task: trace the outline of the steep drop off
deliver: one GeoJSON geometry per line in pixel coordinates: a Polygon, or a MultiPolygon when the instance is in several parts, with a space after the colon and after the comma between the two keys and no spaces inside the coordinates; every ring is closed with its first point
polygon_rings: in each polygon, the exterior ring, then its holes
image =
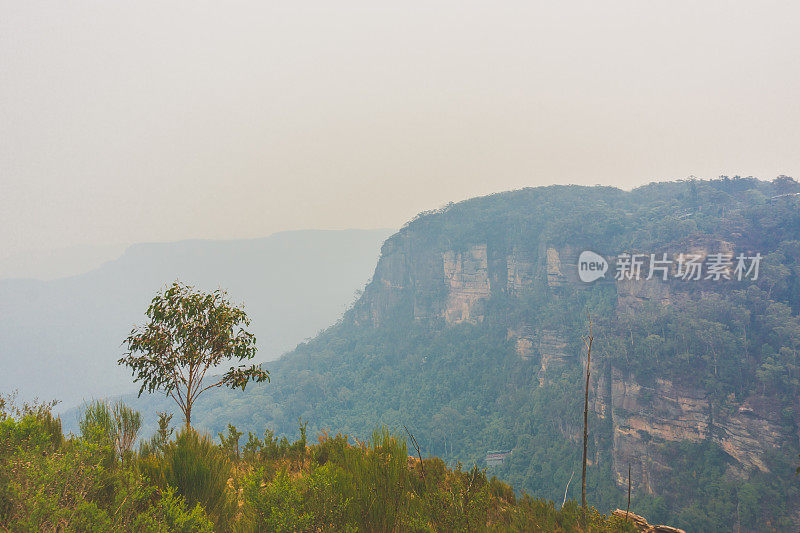
{"type": "MultiPolygon", "coordinates": [[[[679,373],[672,380],[652,375],[643,384],[618,357],[610,362],[603,352],[594,359],[593,414],[610,424],[614,478],[620,486],[627,483],[627,465],[632,462],[635,470],[634,486],[655,495],[661,478],[672,472],[661,452],[661,444],[673,442],[709,442],[717,445],[734,460],[729,468],[740,476],[753,469],[770,473],[765,457],[786,447],[796,448],[799,410],[789,424],[782,424],[780,402],[756,390],[724,399],[724,408],[715,405],[709,389],[679,373]]],[[[505,299],[505,307],[515,307],[526,294],[542,292],[555,299],[566,297],[566,293],[594,290],[578,281],[577,248],[565,244],[559,248],[540,245],[539,250],[522,252],[517,247],[510,251],[492,250],[489,243],[472,244],[461,250],[420,247],[412,230],[395,236],[384,247],[374,280],[352,313],[354,322],[382,327],[405,315],[416,320],[441,319],[446,326],[463,323],[481,324],[491,312],[491,300],[505,299]]],[[[598,336],[613,335],[611,322],[626,322],[625,314],[652,313],[655,326],[663,312],[662,307],[710,296],[703,291],[726,292],[745,289],[745,284],[733,280],[716,287],[707,282],[700,287],[685,281],[665,282],[658,278],[612,280],[613,286],[604,288],[617,295],[614,315],[597,317],[604,328],[598,336]]],[[[523,313],[508,322],[508,337],[520,358],[538,365],[539,385],[550,375],[557,377],[565,366],[578,364],[579,352],[567,349],[567,337],[583,332],[549,328],[532,315],[523,313]]],[[[682,249],[705,258],[714,253],[734,253],[735,244],[709,237],[682,249]]],[[[494,312],[494,318],[502,323],[510,314],[494,312]]],[[[681,245],[668,243],[659,245],[659,251],[681,245]]]]}
{"type": "MultiPolygon", "coordinates": [[[[214,431],[231,418],[257,432],[266,424],[280,432],[292,433],[298,417],[309,420],[311,430],[329,428],[363,438],[375,425],[408,426],[427,452],[467,464],[492,465],[489,470],[534,494],[560,500],[572,472],[580,472],[582,342],[588,312],[593,317],[595,341],[591,390],[589,498],[599,508],[622,507],[629,463],[631,467],[635,511],[651,519],[694,530],[785,530],[799,520],[800,497],[794,476],[800,423],[798,350],[800,346],[800,206],[797,183],[787,177],[769,181],[727,179],[653,184],[628,192],[606,187],[552,187],[520,190],[467,201],[419,216],[386,241],[371,284],[339,323],[270,366],[273,383],[239,394],[222,392],[203,400],[201,420],[214,431]],[[759,276],[737,280],[731,264],[724,272],[732,280],[680,280],[677,264],[669,267],[667,279],[615,279],[613,263],[604,279],[587,285],[578,279],[578,256],[588,249],[612,261],[621,254],[696,255],[708,262],[717,254],[762,255],[759,276]]],[[[575,497],[580,484],[572,483],[569,493],[575,497]]]]}

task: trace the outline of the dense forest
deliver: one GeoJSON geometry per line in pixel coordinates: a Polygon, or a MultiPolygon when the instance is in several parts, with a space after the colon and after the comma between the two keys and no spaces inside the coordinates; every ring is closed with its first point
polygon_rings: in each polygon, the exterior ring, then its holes
{"type": "MultiPolygon", "coordinates": [[[[537,497],[561,502],[570,479],[581,470],[582,343],[588,313],[593,317],[597,347],[593,367],[588,497],[597,509],[624,508],[626,480],[620,475],[633,462],[633,510],[655,521],[693,530],[788,530],[797,522],[800,497],[795,471],[798,454],[800,370],[797,353],[800,342],[800,185],[784,176],[770,182],[738,177],[651,184],[629,192],[607,187],[554,186],[501,193],[456,204],[418,216],[387,241],[374,278],[341,321],[270,365],[272,382],[245,392],[215,391],[197,404],[196,421],[212,432],[224,432],[229,423],[258,435],[266,428],[278,435],[298,436],[297,419],[307,420],[309,433],[342,432],[366,442],[375,426],[398,432],[406,425],[421,445],[423,455],[439,456],[449,466],[487,467],[487,452],[502,451],[505,458],[488,466],[488,472],[537,497]],[[583,284],[550,278],[548,251],[590,249],[607,257],[625,253],[656,253],[720,247],[764,256],[757,280],[670,280],[655,287],[667,297],[630,297],[621,283],[583,284]],[[442,273],[442,257],[463,258],[477,247],[485,248],[491,292],[481,301],[479,318],[449,322],[445,313],[452,287],[442,273]],[[690,395],[703,419],[683,433],[670,433],[671,411],[660,404],[665,389],[682,391],[675,402],[680,416],[690,395]],[[531,279],[514,291],[494,281],[498,270],[504,277],[512,255],[524,252],[532,259],[531,279]],[[545,345],[543,331],[560,341],[558,366],[545,345]],[[521,357],[519,338],[533,346],[521,357]],[[512,333],[520,329],[533,332],[526,338],[512,333]]],[[[158,397],[142,398],[136,405],[148,414],[166,407],[158,397]]],[[[580,488],[571,484],[567,496],[575,498],[580,488]]]]}

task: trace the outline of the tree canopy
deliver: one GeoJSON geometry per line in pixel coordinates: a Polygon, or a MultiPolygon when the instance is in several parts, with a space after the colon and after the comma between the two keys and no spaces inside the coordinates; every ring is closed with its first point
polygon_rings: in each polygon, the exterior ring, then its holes
{"type": "Polygon", "coordinates": [[[134,328],[124,342],[128,352],[117,362],[131,368],[135,383],[140,382],[139,397],[144,392],[162,391],[176,402],[184,415],[186,425],[191,425],[192,406],[199,395],[208,389],[223,387],[244,389],[249,381],[263,382],[269,380],[269,373],[256,364],[232,366],[223,375],[207,376],[207,372],[226,361],[244,362],[254,358],[256,351],[254,335],[243,329],[251,323],[242,306],[234,306],[221,289],[207,294],[177,281],[155,296],[146,312],[150,323],[140,328],[134,328]]]}

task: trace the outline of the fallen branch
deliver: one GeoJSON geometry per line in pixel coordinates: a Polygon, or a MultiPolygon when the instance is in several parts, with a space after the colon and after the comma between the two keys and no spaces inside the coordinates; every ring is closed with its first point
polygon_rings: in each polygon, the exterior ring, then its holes
{"type": "Polygon", "coordinates": [[[425,478],[424,467],[424,463],[422,459],[419,446],[414,436],[413,436],[405,425],[403,425],[404,428],[409,437],[413,447],[416,451],[420,461],[421,474],[423,481],[425,478]]]}

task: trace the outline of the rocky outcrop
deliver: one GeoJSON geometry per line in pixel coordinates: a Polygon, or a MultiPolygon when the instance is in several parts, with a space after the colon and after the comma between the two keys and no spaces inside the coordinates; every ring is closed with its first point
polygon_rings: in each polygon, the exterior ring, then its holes
{"type": "MultiPolygon", "coordinates": [[[[569,286],[584,287],[577,277],[577,258],[580,251],[567,246],[530,248],[514,247],[508,252],[479,243],[460,249],[451,248],[442,250],[428,242],[421,242],[410,230],[396,234],[385,243],[372,281],[365,290],[365,297],[359,300],[354,309],[355,322],[378,324],[399,314],[420,319],[443,318],[447,324],[470,323],[475,324],[481,322],[485,315],[485,303],[493,294],[504,294],[519,297],[539,283],[545,283],[552,289],[569,286]]],[[[520,351],[527,359],[535,348],[531,341],[520,335],[520,351]]]]}
{"type": "MultiPolygon", "coordinates": [[[[702,263],[711,254],[733,254],[735,250],[735,245],[731,242],[706,236],[701,236],[695,235],[691,237],[675,243],[665,251],[672,257],[676,257],[680,254],[695,255],[699,256],[702,263]]],[[[674,274],[678,265],[674,265],[672,274],[674,274]]]]}
{"type": "Polygon", "coordinates": [[[580,251],[568,246],[563,246],[558,248],[552,247],[547,247],[545,253],[547,282],[549,287],[554,288],[562,287],[570,285],[580,288],[586,286],[578,279],[578,269],[577,264],[580,251]]]}
{"type": "Polygon", "coordinates": [[[534,330],[531,326],[524,325],[508,329],[507,339],[513,340],[516,352],[523,360],[539,359],[539,370],[537,374],[540,385],[555,375],[573,359],[568,352],[566,339],[557,330],[545,329],[534,330]]]}
{"type": "MultiPolygon", "coordinates": [[[[372,283],[367,288],[367,298],[357,304],[357,321],[378,324],[393,313],[404,312],[416,319],[444,318],[448,324],[481,322],[485,316],[484,303],[494,294],[503,293],[519,297],[539,283],[544,283],[557,294],[563,287],[584,288],[591,286],[578,279],[578,258],[582,249],[566,245],[557,246],[542,244],[528,248],[518,244],[507,250],[479,242],[462,248],[441,248],[419,237],[412,230],[405,230],[386,241],[372,283]]],[[[605,280],[616,285],[619,312],[635,312],[640,305],[650,303],[668,305],[680,297],[683,281],[675,281],[678,254],[698,255],[702,262],[709,254],[732,254],[735,246],[731,242],[694,236],[657,251],[656,256],[665,253],[673,260],[669,281],[664,281],[657,277],[648,280],[644,269],[640,278],[615,280],[613,268],[605,275],[605,280]]],[[[520,350],[525,351],[525,339],[520,336],[520,350]]],[[[711,290],[718,290],[722,285],[717,284],[711,290]]]]}
{"type": "Polygon", "coordinates": [[[610,398],[613,438],[612,459],[617,484],[621,486],[627,483],[627,470],[630,463],[633,473],[632,482],[635,489],[653,494],[662,476],[668,475],[670,468],[668,463],[656,449],[654,439],[663,442],[686,440],[699,441],[708,437],[709,406],[704,394],[677,386],[666,380],[659,380],[651,387],[643,386],[632,378],[614,368],[610,390],[610,398]]]}
{"type": "Polygon", "coordinates": [[[434,318],[441,316],[443,305],[443,296],[448,291],[443,278],[442,265],[442,255],[437,249],[418,240],[413,232],[401,232],[386,241],[381,251],[381,256],[376,267],[372,282],[366,287],[363,297],[358,300],[353,309],[353,318],[356,323],[378,325],[402,316],[418,319],[434,318]]]}
{"type": "Polygon", "coordinates": [[[629,522],[639,531],[643,533],[686,533],[684,530],[664,525],[652,525],[643,517],[625,510],[617,509],[613,511],[613,515],[627,522],[629,522]]]}
{"type": "Polygon", "coordinates": [[[662,305],[666,305],[670,303],[670,294],[669,285],[665,282],[657,278],[649,279],[622,279],[616,281],[617,293],[618,310],[622,312],[634,312],[639,305],[646,303],[657,303],[662,305]]]}
{"type": "MultiPolygon", "coordinates": [[[[642,385],[629,375],[613,368],[610,397],[594,404],[600,406],[611,405],[613,440],[612,459],[617,483],[621,486],[627,484],[627,466],[632,465],[634,487],[654,494],[662,476],[668,476],[671,469],[668,461],[660,451],[660,444],[681,441],[699,442],[707,439],[717,444],[735,461],[734,468],[741,471],[756,469],[765,472],[769,471],[764,459],[768,451],[776,448],[793,437],[784,433],[776,418],[774,406],[762,399],[752,399],[739,406],[729,406],[723,409],[713,406],[707,393],[699,388],[684,386],[659,378],[650,386],[642,385]]],[[[596,390],[597,394],[605,396],[599,385],[596,390]]]]}
{"type": "Polygon", "coordinates": [[[541,356],[540,363],[540,369],[537,375],[540,384],[542,384],[558,370],[565,367],[570,357],[567,351],[567,342],[562,335],[553,330],[541,330],[537,335],[535,340],[537,348],[541,356]]]}
{"type": "MultiPolygon", "coordinates": [[[[730,242],[718,239],[694,236],[675,243],[668,247],[655,253],[655,257],[660,258],[664,253],[671,262],[667,282],[659,277],[660,272],[656,271],[651,279],[647,279],[650,273],[648,265],[650,260],[649,255],[645,260],[646,264],[642,268],[638,278],[615,280],[618,299],[618,310],[622,312],[636,312],[637,308],[643,304],[652,303],[663,305],[668,305],[676,298],[681,298],[680,294],[674,294],[686,290],[685,281],[681,280],[681,276],[687,274],[687,267],[683,266],[683,272],[679,271],[679,257],[683,255],[686,261],[692,256],[700,263],[704,263],[710,254],[724,254],[733,256],[736,246],[730,242]]],[[[708,283],[703,280],[704,272],[699,280],[692,279],[689,283],[708,283]]],[[[727,277],[733,277],[732,266],[726,269],[727,277]]],[[[717,283],[714,288],[718,289],[724,286],[717,283]]]]}
{"type": "MultiPolygon", "coordinates": [[[[600,207],[613,209],[613,217],[585,219],[586,228],[558,220],[555,210],[544,217],[535,216],[539,204],[526,204],[510,219],[502,206],[487,198],[488,211],[440,211],[411,224],[387,241],[373,280],[351,314],[357,322],[381,325],[400,320],[429,321],[431,329],[468,324],[491,328],[492,339],[502,327],[509,347],[519,359],[501,361],[518,374],[508,383],[522,394],[541,386],[541,394],[566,394],[558,379],[576,375],[586,351],[579,344],[583,308],[601,309],[605,314],[596,321],[598,336],[593,355],[590,434],[595,441],[590,461],[609,463],[619,486],[626,486],[629,463],[636,492],[657,494],[673,476],[678,442],[711,443],[729,456],[729,475],[745,478],[756,472],[768,472],[770,451],[781,447],[794,451],[800,435],[800,402],[792,414],[781,395],[782,405],[772,405],[760,398],[735,398],[753,387],[742,386],[728,401],[720,401],[718,384],[712,401],[703,374],[686,379],[675,371],[679,368],[696,368],[689,363],[696,358],[700,372],[706,372],[702,358],[706,346],[692,346],[704,337],[685,335],[681,344],[666,337],[681,335],[679,308],[695,309],[688,300],[716,298],[723,303],[722,293],[743,288],[742,284],[679,279],[678,260],[681,254],[695,256],[700,264],[713,254],[735,254],[758,242],[735,231],[741,223],[732,220],[729,231],[700,231],[690,220],[677,228],[675,240],[660,239],[655,227],[632,231],[631,223],[644,221],[641,213],[628,212],[611,200],[600,207]],[[631,321],[630,343],[648,327],[663,337],[664,352],[652,352],[656,360],[648,362],[647,346],[628,347],[628,334],[620,324],[638,312],[647,320],[631,321]],[[641,260],[638,278],[617,280],[614,275],[625,265],[615,255],[626,251],[641,260]],[[671,264],[666,281],[658,275],[660,263],[651,265],[651,252],[657,261],[664,253],[671,264]],[[657,249],[600,249],[657,241],[657,249]],[[584,282],[578,278],[578,259],[585,250],[607,255],[584,254],[584,282]],[[666,361],[670,353],[682,361],[666,361]],[[628,369],[642,371],[640,376],[629,374],[628,369]],[[625,355],[631,358],[631,366],[623,363],[625,355]],[[593,272],[601,276],[588,283],[593,272]],[[669,375],[673,380],[651,378],[669,375]],[[614,360],[621,368],[611,368],[614,360]]],[[[564,437],[580,445],[582,428],[557,412],[554,423],[564,437]]],[[[738,349],[739,343],[724,343],[713,348],[715,358],[718,350],[738,349]]],[[[477,333],[473,328],[458,328],[452,335],[477,333]]],[[[566,213],[571,207],[561,205],[558,211],[566,213]]],[[[727,380],[715,380],[726,388],[727,380]]]]}
{"type": "MultiPolygon", "coordinates": [[[[416,319],[443,319],[447,324],[478,323],[484,321],[487,300],[494,294],[504,292],[510,296],[521,296],[538,283],[543,283],[556,292],[565,287],[586,287],[577,278],[577,257],[580,251],[566,246],[540,246],[536,252],[517,247],[507,253],[479,243],[459,249],[439,249],[415,238],[413,232],[402,232],[386,242],[372,283],[354,309],[356,321],[379,324],[399,315],[416,319]]],[[[775,419],[777,408],[757,399],[750,399],[741,405],[713,406],[705,391],[660,379],[651,384],[643,384],[616,368],[606,372],[593,366],[592,410],[601,419],[611,421],[613,470],[620,485],[626,482],[628,463],[634,467],[636,488],[653,493],[661,477],[669,474],[671,467],[659,451],[659,444],[682,441],[698,442],[709,439],[724,450],[741,473],[751,470],[769,471],[764,459],[768,451],[796,436],[784,434],[780,420],[775,419]]],[[[508,329],[508,337],[520,359],[538,361],[537,377],[540,386],[574,362],[577,354],[570,355],[566,338],[557,331],[522,323],[508,329]]],[[[646,302],[668,305],[681,294],[673,291],[673,283],[655,279],[626,279],[616,281],[618,312],[633,312],[646,302]]],[[[728,242],[695,240],[675,244],[668,254],[682,252],[705,256],[711,253],[731,253],[732,245],[728,242]]]]}
{"type": "Polygon", "coordinates": [[[546,249],[546,257],[547,279],[548,285],[552,287],[564,285],[566,282],[566,277],[563,271],[559,253],[556,249],[551,247],[546,249]]]}
{"type": "Polygon", "coordinates": [[[535,334],[533,330],[530,326],[519,326],[516,328],[509,328],[506,339],[513,340],[515,346],[515,350],[518,356],[524,360],[528,360],[536,357],[538,353],[534,346],[534,340],[535,334]]]}
{"type": "Polygon", "coordinates": [[[734,405],[731,409],[721,412],[715,423],[719,430],[714,437],[715,442],[741,465],[747,468],[756,468],[764,473],[769,471],[764,459],[767,450],[780,448],[781,444],[789,440],[791,436],[783,433],[777,415],[778,409],[764,398],[751,398],[738,407],[734,405]]]}
{"type": "Polygon", "coordinates": [[[385,243],[372,281],[366,288],[364,297],[355,304],[353,315],[357,323],[370,323],[378,325],[399,315],[419,319],[443,318],[447,324],[470,323],[474,324],[482,321],[485,314],[485,302],[494,294],[504,293],[519,296],[536,283],[537,273],[546,261],[536,253],[517,247],[509,253],[491,248],[486,244],[475,244],[462,249],[450,249],[440,250],[428,243],[420,242],[411,231],[398,233],[385,243]]]}
{"type": "Polygon", "coordinates": [[[445,251],[442,256],[444,281],[448,289],[443,313],[445,319],[448,324],[464,322],[476,323],[482,321],[484,317],[483,303],[491,294],[488,263],[487,249],[486,245],[474,245],[464,252],[445,251]]]}
{"type": "Polygon", "coordinates": [[[535,253],[516,248],[506,257],[506,288],[508,295],[517,296],[522,294],[533,286],[534,282],[537,264],[535,253]]]}

